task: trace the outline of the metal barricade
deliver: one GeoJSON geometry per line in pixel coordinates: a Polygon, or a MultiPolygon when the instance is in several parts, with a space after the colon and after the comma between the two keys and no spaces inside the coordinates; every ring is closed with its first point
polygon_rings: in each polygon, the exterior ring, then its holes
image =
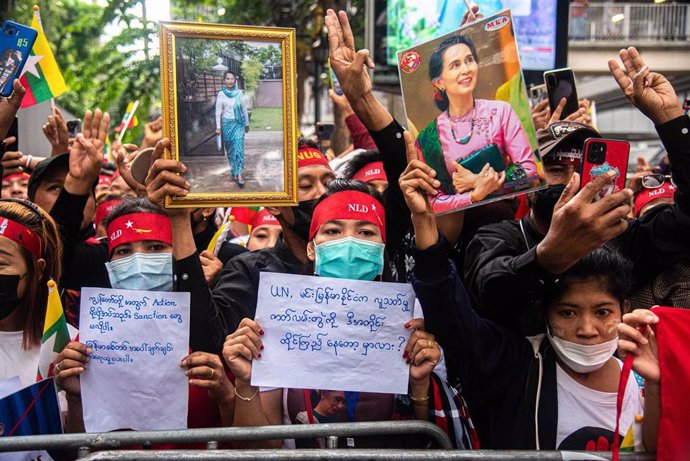
{"type": "MultiPolygon", "coordinates": [[[[377,461],[435,460],[446,461],[520,461],[534,460],[543,461],[589,461],[596,460],[607,461],[611,460],[611,452],[586,452],[545,451],[483,450],[472,451],[450,450],[349,449],[339,450],[222,450],[200,451],[177,450],[161,451],[111,451],[94,453],[81,460],[86,461],[129,461],[133,460],[148,461],[168,460],[173,461],[201,460],[206,461],[280,461],[325,460],[362,461],[366,460],[377,461]]],[[[621,453],[620,460],[625,461],[653,461],[656,457],[652,454],[632,453],[621,453]]]]}
{"type": "MultiPolygon", "coordinates": [[[[215,448],[218,442],[249,441],[283,439],[298,439],[322,437],[346,437],[402,435],[417,434],[426,436],[440,449],[452,449],[452,443],[446,434],[437,426],[428,421],[414,421],[396,421],[273,426],[175,430],[165,431],[138,431],[27,436],[6,437],[0,438],[0,451],[59,450],[64,449],[79,450],[80,457],[88,454],[90,450],[110,450],[139,445],[205,443],[211,449],[215,448]]],[[[172,455],[175,451],[163,451],[172,455]]],[[[204,451],[196,451],[199,455],[204,451]]]]}

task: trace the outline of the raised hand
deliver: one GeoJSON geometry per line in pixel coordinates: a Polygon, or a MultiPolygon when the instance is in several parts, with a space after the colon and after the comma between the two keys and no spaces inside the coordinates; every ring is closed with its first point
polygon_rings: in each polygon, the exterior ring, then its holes
{"type": "Polygon", "coordinates": [[[4,97],[0,96],[0,139],[4,139],[12,124],[15,116],[20,107],[21,102],[26,92],[26,91],[19,81],[19,79],[15,79],[13,83],[13,93],[8,97],[4,97]]]}
{"type": "Polygon", "coordinates": [[[339,95],[332,89],[328,91],[329,97],[334,104],[339,110],[342,117],[345,118],[354,113],[350,104],[345,95],[339,95]]]}
{"type": "Polygon", "coordinates": [[[437,187],[440,187],[440,182],[435,179],[436,173],[430,166],[419,160],[416,146],[411,133],[406,131],[404,135],[408,165],[399,179],[399,184],[408,207],[413,215],[420,215],[433,214],[431,205],[428,196],[434,196],[438,195],[437,187]]]}
{"type": "Polygon", "coordinates": [[[246,318],[241,321],[237,330],[226,338],[222,353],[225,362],[230,370],[238,380],[248,384],[251,378],[252,366],[253,360],[261,357],[261,351],[263,348],[261,338],[263,331],[258,323],[250,319],[246,318]]]}
{"type": "Polygon", "coordinates": [[[434,335],[424,331],[424,323],[423,319],[414,319],[406,325],[406,328],[413,331],[404,349],[403,357],[410,366],[409,376],[411,382],[418,382],[427,380],[440,359],[441,355],[440,349],[438,345],[435,341],[434,335]]]}
{"type": "Polygon", "coordinates": [[[329,8],[325,19],[328,35],[330,51],[330,64],[338,79],[341,83],[341,89],[350,101],[360,98],[371,93],[372,89],[372,83],[367,68],[373,68],[374,64],[367,50],[355,51],[354,39],[347,15],[343,10],[337,14],[329,8]]]}
{"type": "Polygon", "coordinates": [[[606,196],[596,202],[591,202],[597,194],[615,180],[615,173],[610,171],[594,179],[578,192],[580,184],[580,175],[575,173],[565,188],[559,200],[555,205],[552,220],[546,236],[538,245],[536,251],[538,264],[552,274],[561,274],[586,255],[622,233],[629,227],[626,218],[631,210],[630,201],[633,194],[628,188],[606,196]]]}
{"type": "Polygon", "coordinates": [[[165,208],[165,200],[167,196],[176,197],[185,197],[189,192],[192,185],[177,173],[184,173],[187,169],[183,163],[176,160],[170,160],[162,158],[165,150],[170,148],[171,144],[169,138],[163,138],[157,143],[151,158],[152,163],[145,181],[148,199],[162,210],[166,212],[171,218],[175,215],[187,215],[191,213],[191,208],[182,208],[178,209],[170,208],[165,208]]]}
{"type": "Polygon", "coordinates": [[[635,46],[620,50],[619,56],[623,66],[622,70],[615,58],[608,61],[609,70],[621,89],[632,104],[636,107],[657,125],[662,124],[685,114],[671,83],[663,75],[650,71],[635,46]]]}
{"type": "Polygon", "coordinates": [[[138,182],[133,176],[131,172],[131,163],[138,154],[140,152],[135,144],[124,144],[118,150],[113,147],[115,163],[119,173],[127,185],[139,195],[145,196],[146,192],[146,186],[138,182]]]}
{"type": "Polygon", "coordinates": [[[65,188],[69,192],[76,195],[86,195],[90,193],[91,187],[98,178],[103,162],[103,148],[108,132],[110,117],[108,113],[103,113],[98,108],[94,114],[87,110],[84,119],[83,132],[77,135],[69,153],[69,171],[65,183],[65,188]]]}
{"type": "Polygon", "coordinates": [[[69,151],[69,140],[67,124],[59,108],[55,107],[53,115],[48,116],[47,123],[43,125],[42,130],[52,147],[51,156],[56,156],[69,151]]]}
{"type": "Polygon", "coordinates": [[[535,126],[535,130],[547,128],[551,115],[549,107],[549,103],[548,99],[544,99],[537,104],[531,109],[531,113],[533,121],[535,126]]]}
{"type": "Polygon", "coordinates": [[[199,255],[206,282],[211,289],[215,284],[217,278],[224,266],[222,262],[212,251],[204,250],[199,255]]]}

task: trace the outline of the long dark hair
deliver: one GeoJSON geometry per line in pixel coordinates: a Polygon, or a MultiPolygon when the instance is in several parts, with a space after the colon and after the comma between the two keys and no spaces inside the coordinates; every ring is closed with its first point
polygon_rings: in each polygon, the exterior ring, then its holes
{"type": "Polygon", "coordinates": [[[27,201],[16,199],[1,199],[0,204],[0,217],[7,218],[20,224],[33,231],[40,237],[42,243],[41,258],[45,260],[45,267],[41,275],[35,258],[24,248],[20,247],[27,265],[28,282],[24,298],[19,308],[23,309],[26,314],[23,330],[23,349],[28,350],[34,346],[40,345],[43,331],[48,295],[47,281],[51,278],[59,282],[61,275],[62,244],[55,221],[46,212],[36,205],[27,201]]]}
{"type": "MultiPolygon", "coordinates": [[[[470,50],[475,62],[479,63],[479,61],[475,47],[472,41],[469,37],[461,35],[454,35],[443,41],[430,57],[429,66],[429,77],[432,82],[441,76],[443,69],[443,58],[447,49],[455,45],[462,44],[466,45],[470,50]]],[[[448,110],[449,105],[449,101],[445,92],[439,91],[439,97],[434,100],[438,108],[442,111],[448,110]]]]}

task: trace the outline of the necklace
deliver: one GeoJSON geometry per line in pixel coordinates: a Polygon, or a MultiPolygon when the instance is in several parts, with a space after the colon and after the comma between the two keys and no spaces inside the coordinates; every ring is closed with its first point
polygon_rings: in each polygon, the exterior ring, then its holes
{"type": "Polygon", "coordinates": [[[475,125],[476,105],[474,105],[471,121],[471,126],[469,130],[464,137],[460,138],[456,136],[453,125],[454,123],[448,109],[447,111],[451,129],[451,134],[453,138],[457,143],[465,145],[469,142],[472,136],[474,129],[475,125]]]}

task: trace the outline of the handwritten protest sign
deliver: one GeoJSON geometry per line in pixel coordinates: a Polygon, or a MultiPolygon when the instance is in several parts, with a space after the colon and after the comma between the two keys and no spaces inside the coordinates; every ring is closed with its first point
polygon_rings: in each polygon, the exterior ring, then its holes
{"type": "Polygon", "coordinates": [[[410,285],[270,273],[261,273],[257,305],[256,320],[265,332],[262,340],[265,347],[261,358],[253,362],[252,385],[267,387],[300,388],[389,393],[407,393],[409,369],[402,356],[410,332],[403,327],[412,318],[415,296],[410,285]]]}
{"type": "Polygon", "coordinates": [[[126,428],[140,430],[182,429],[187,427],[188,381],[178,363],[188,354],[190,293],[178,293],[92,288],[83,288],[81,294],[80,327],[80,340],[93,350],[90,361],[81,377],[81,392],[85,427],[87,432],[99,432],[126,428]]]}

